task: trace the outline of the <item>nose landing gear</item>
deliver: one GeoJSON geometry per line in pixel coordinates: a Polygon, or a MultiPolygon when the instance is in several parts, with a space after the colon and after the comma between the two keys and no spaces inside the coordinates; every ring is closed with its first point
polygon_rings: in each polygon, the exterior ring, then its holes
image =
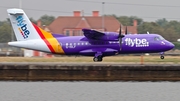
{"type": "Polygon", "coordinates": [[[161,51],[160,56],[161,54],[160,59],[164,59],[165,57],[164,56],[164,52],[162,52],[161,51]]]}

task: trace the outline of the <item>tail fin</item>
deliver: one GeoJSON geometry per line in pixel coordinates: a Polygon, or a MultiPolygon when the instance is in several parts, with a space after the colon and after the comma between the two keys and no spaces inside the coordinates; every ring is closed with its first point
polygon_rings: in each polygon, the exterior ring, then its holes
{"type": "Polygon", "coordinates": [[[8,14],[8,15],[10,19],[15,35],[18,41],[28,40],[33,39],[38,39],[42,37],[40,36],[35,28],[36,26],[33,25],[25,13],[22,9],[9,9],[7,10],[8,14]]]}

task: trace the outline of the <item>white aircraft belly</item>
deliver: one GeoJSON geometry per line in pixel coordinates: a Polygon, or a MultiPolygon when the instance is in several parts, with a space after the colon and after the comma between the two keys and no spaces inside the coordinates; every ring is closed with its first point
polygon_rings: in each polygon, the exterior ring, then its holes
{"type": "Polygon", "coordinates": [[[51,52],[46,44],[43,40],[28,40],[24,41],[19,41],[13,42],[9,42],[8,45],[17,47],[29,49],[42,51],[47,52],[51,52]]]}

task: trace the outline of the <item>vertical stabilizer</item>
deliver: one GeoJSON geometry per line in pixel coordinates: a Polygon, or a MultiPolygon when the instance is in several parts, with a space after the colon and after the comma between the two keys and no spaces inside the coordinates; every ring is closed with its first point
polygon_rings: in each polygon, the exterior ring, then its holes
{"type": "Polygon", "coordinates": [[[39,39],[40,37],[33,25],[25,13],[22,9],[8,9],[7,11],[8,13],[8,17],[9,15],[10,21],[11,23],[16,37],[18,41],[28,40],[35,39],[39,39]]]}

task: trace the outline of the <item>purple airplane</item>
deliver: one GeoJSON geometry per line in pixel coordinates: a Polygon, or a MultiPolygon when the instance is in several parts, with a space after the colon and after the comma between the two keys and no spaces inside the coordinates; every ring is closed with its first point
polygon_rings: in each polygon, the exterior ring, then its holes
{"type": "Polygon", "coordinates": [[[84,36],[67,36],[56,34],[52,34],[48,32],[47,32],[42,29],[31,23],[29,19],[25,13],[22,9],[8,9],[7,11],[14,31],[17,39],[17,41],[7,43],[9,44],[9,45],[17,47],[40,51],[54,54],[67,55],[73,55],[94,56],[93,61],[102,61],[103,57],[121,54],[140,53],[155,53],[160,52],[161,54],[161,59],[165,59],[164,58],[163,52],[170,50],[175,46],[170,42],[166,40],[161,36],[157,34],[139,34],[133,35],[127,34],[127,28],[124,36],[121,32],[121,27],[119,33],[113,32],[100,32],[95,30],[87,29],[82,29],[84,36]]]}

